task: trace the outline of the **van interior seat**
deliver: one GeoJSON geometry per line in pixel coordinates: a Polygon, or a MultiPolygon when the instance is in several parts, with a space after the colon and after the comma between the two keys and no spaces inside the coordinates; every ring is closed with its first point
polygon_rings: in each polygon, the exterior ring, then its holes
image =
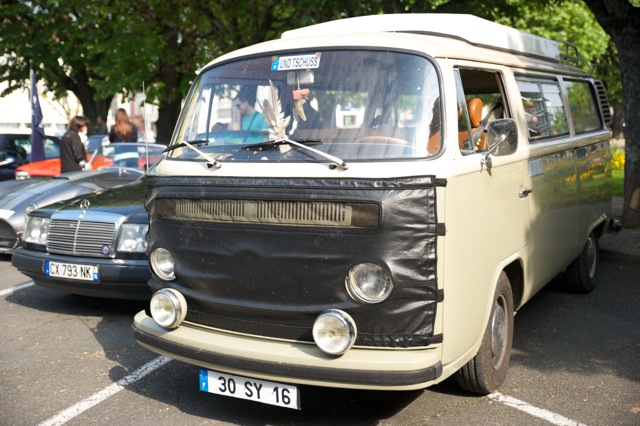
{"type": "Polygon", "coordinates": [[[467,102],[467,107],[468,109],[471,126],[474,131],[480,126],[482,119],[482,115],[483,103],[480,98],[474,98],[467,102]]]}
{"type": "MultiPolygon", "coordinates": [[[[473,134],[481,125],[482,121],[483,103],[480,98],[474,98],[467,103],[467,107],[469,112],[470,121],[473,134]]],[[[473,135],[476,139],[476,148],[479,150],[483,150],[487,149],[486,134],[484,131],[482,134],[477,136],[473,135]]]]}
{"type": "MultiPolygon", "coordinates": [[[[480,126],[482,121],[483,103],[480,98],[474,98],[467,102],[467,106],[470,122],[472,135],[480,126]]],[[[440,131],[436,131],[429,139],[427,149],[430,154],[435,154],[440,148],[440,141],[441,135],[440,131]]],[[[459,138],[459,146],[461,150],[465,147],[465,143],[469,138],[469,132],[465,129],[458,132],[459,138]]],[[[476,149],[486,149],[486,134],[482,134],[476,144],[476,149]]]]}
{"type": "MultiPolygon", "coordinates": [[[[482,118],[482,114],[483,104],[481,98],[475,98],[467,101],[467,112],[468,112],[472,135],[481,123],[482,118]]],[[[459,139],[459,145],[460,149],[465,149],[465,143],[469,138],[469,133],[466,128],[466,124],[464,121],[460,121],[459,124],[459,131],[458,135],[459,139]]],[[[459,120],[462,118],[459,111],[459,120]]]]}

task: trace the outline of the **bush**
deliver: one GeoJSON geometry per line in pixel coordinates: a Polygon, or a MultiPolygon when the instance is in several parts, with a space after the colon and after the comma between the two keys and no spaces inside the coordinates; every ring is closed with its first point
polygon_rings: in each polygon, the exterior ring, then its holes
{"type": "Polygon", "coordinates": [[[614,144],[611,163],[612,169],[612,187],[613,195],[622,197],[624,194],[624,170],[625,158],[624,145],[620,146],[615,146],[614,144]]]}

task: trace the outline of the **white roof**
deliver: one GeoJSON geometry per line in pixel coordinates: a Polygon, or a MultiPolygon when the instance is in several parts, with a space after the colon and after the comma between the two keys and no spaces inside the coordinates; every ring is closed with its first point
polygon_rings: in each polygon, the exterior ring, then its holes
{"type": "Polygon", "coordinates": [[[423,34],[460,39],[471,44],[488,48],[498,50],[560,62],[562,50],[560,43],[549,39],[521,31],[471,15],[461,14],[389,14],[385,15],[374,15],[342,19],[309,26],[285,32],[282,36],[283,40],[304,37],[322,36],[329,34],[354,34],[390,32],[423,34]]]}

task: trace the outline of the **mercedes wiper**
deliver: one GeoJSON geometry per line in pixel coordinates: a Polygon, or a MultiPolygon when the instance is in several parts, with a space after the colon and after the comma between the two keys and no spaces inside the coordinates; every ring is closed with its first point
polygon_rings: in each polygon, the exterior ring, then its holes
{"type": "Polygon", "coordinates": [[[248,145],[242,149],[247,150],[256,149],[265,147],[287,145],[310,151],[330,161],[336,166],[344,170],[347,170],[349,166],[345,161],[339,158],[308,146],[311,144],[322,144],[322,141],[318,140],[305,140],[295,141],[288,138],[284,138],[273,141],[264,142],[248,145]]]}
{"type": "Polygon", "coordinates": [[[208,168],[216,168],[216,169],[221,167],[221,163],[211,156],[203,152],[194,146],[204,144],[210,142],[207,140],[197,140],[195,141],[185,141],[168,147],[163,151],[166,152],[182,147],[186,147],[185,146],[194,151],[204,158],[207,162],[208,168]]]}

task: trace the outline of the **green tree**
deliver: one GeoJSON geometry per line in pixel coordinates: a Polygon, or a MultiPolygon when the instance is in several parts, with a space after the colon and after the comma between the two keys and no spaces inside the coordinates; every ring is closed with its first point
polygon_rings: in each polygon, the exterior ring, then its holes
{"type": "Polygon", "coordinates": [[[269,0],[258,2],[243,0],[204,0],[197,2],[186,0],[146,0],[138,2],[119,0],[104,1],[92,0],[41,0],[37,2],[26,0],[9,0],[0,4],[0,51],[4,59],[0,64],[0,80],[10,83],[4,94],[25,86],[32,66],[48,90],[58,97],[64,97],[69,90],[78,97],[86,115],[93,121],[98,114],[105,117],[114,95],[121,93],[127,96],[140,91],[145,83],[148,100],[159,105],[158,139],[168,141],[179,115],[182,101],[198,69],[214,58],[226,52],[275,37],[286,29],[311,22],[310,13],[318,13],[323,7],[312,8],[311,2],[301,5],[291,1],[269,0]]]}
{"type": "Polygon", "coordinates": [[[627,226],[640,226],[640,125],[637,107],[640,77],[637,73],[640,55],[635,45],[640,29],[639,0],[492,0],[372,0],[365,2],[354,0],[266,0],[259,2],[247,0],[143,0],[139,1],[57,0],[5,0],[0,6],[0,48],[4,58],[0,62],[0,81],[9,82],[9,92],[25,84],[31,65],[49,90],[61,98],[70,90],[79,98],[85,114],[93,120],[99,114],[105,116],[114,95],[138,93],[145,82],[148,100],[159,105],[158,138],[167,142],[178,119],[182,101],[198,69],[214,58],[232,50],[277,37],[286,29],[347,17],[377,13],[432,12],[469,13],[553,39],[564,39],[575,44],[605,82],[619,122],[622,109],[626,118],[625,214],[623,219],[627,226]],[[624,108],[620,107],[624,96],[624,108]]]}
{"type": "Polygon", "coordinates": [[[106,37],[101,28],[104,16],[101,10],[87,7],[83,2],[76,0],[67,0],[63,9],[59,2],[44,0],[36,3],[25,1],[5,1],[0,6],[0,18],[2,25],[0,35],[0,50],[2,57],[0,64],[0,80],[8,82],[9,86],[3,95],[24,86],[29,77],[30,66],[34,69],[39,79],[44,80],[47,90],[60,98],[66,96],[68,91],[73,92],[79,99],[86,115],[92,118],[99,114],[105,116],[115,91],[100,91],[95,83],[105,78],[96,72],[92,65],[95,55],[94,46],[105,42],[106,37]]]}

